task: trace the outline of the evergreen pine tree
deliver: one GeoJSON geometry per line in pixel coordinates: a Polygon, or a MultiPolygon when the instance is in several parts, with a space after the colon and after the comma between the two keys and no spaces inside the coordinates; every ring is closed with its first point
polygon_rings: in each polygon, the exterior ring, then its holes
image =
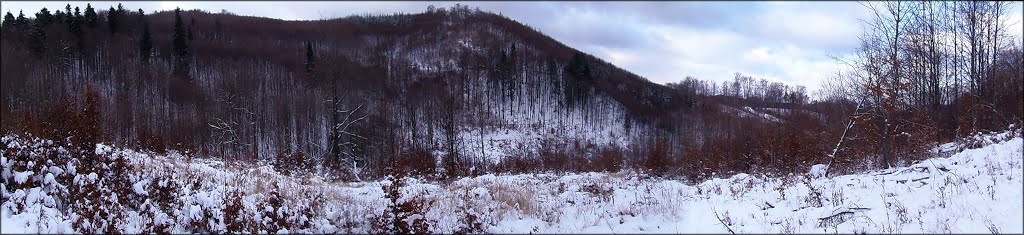
{"type": "Polygon", "coordinates": [[[36,13],[36,21],[41,24],[41,26],[45,28],[47,26],[51,23],[52,23],[52,16],[48,9],[44,7],[39,11],[41,12],[36,13]]]}
{"type": "Polygon", "coordinates": [[[59,10],[57,10],[53,15],[53,22],[56,23],[62,23],[66,22],[65,18],[67,17],[67,14],[59,10]]]}
{"type": "MultiPolygon", "coordinates": [[[[142,24],[143,26],[143,31],[141,37],[139,46],[140,52],[140,59],[143,64],[148,64],[152,53],[152,46],[153,48],[152,40],[148,24],[143,18],[142,24]]],[[[140,12],[142,11],[140,8],[140,12]]]]}
{"type": "Polygon", "coordinates": [[[90,28],[95,28],[97,19],[97,15],[94,8],[90,7],[92,5],[87,3],[87,7],[85,9],[84,15],[85,21],[90,28]]]}
{"type": "Polygon", "coordinates": [[[69,18],[72,18],[68,26],[70,31],[75,38],[77,47],[82,49],[83,39],[82,35],[83,33],[82,26],[84,22],[84,17],[82,17],[80,10],[76,6],[75,10],[75,14],[69,18]]]}
{"type": "Polygon", "coordinates": [[[194,37],[192,29],[195,28],[196,21],[194,17],[190,21],[190,23],[186,29],[187,29],[187,36],[189,44],[194,40],[194,37]]]}
{"type": "Polygon", "coordinates": [[[565,67],[566,72],[568,79],[564,85],[566,99],[566,103],[568,107],[584,106],[589,99],[590,85],[592,81],[592,76],[588,60],[584,54],[576,51],[570,61],[565,67]]]}
{"type": "Polygon", "coordinates": [[[508,75],[508,70],[507,72],[509,60],[506,48],[500,48],[500,54],[498,58],[497,71],[497,79],[498,77],[497,86],[497,90],[499,95],[502,100],[508,99],[507,93],[508,75]]]}
{"type": "Polygon", "coordinates": [[[116,10],[112,7],[110,7],[108,11],[108,16],[107,18],[108,22],[108,26],[110,30],[111,34],[116,34],[118,29],[118,22],[117,22],[119,18],[120,12],[116,10]]]}
{"type": "Polygon", "coordinates": [[[46,33],[45,28],[38,20],[30,30],[28,35],[26,44],[30,50],[37,58],[41,58],[46,50],[46,33]]]}
{"type": "Polygon", "coordinates": [[[174,67],[173,71],[176,76],[180,76],[189,79],[189,74],[187,55],[188,57],[187,31],[184,26],[180,14],[180,8],[175,8],[175,21],[173,37],[172,51],[174,58],[174,67]]]}
{"type": "Polygon", "coordinates": [[[305,72],[307,79],[311,81],[315,80],[315,56],[311,42],[307,41],[306,44],[306,55],[305,68],[305,72]]]}
{"type": "Polygon", "coordinates": [[[19,26],[23,26],[27,25],[28,21],[22,11],[19,11],[19,14],[15,21],[15,24],[19,26]]]}
{"type": "Polygon", "coordinates": [[[514,101],[516,98],[516,90],[518,90],[518,67],[517,69],[518,60],[515,43],[510,46],[508,59],[506,67],[506,82],[507,94],[510,101],[514,101]]]}
{"type": "Polygon", "coordinates": [[[8,11],[4,16],[3,20],[2,27],[6,29],[10,27],[15,23],[15,19],[12,13],[8,11]]]}
{"type": "Polygon", "coordinates": [[[341,121],[339,111],[339,104],[338,100],[336,82],[337,84],[337,77],[331,79],[332,81],[331,86],[332,94],[332,98],[330,102],[331,106],[329,110],[332,113],[329,121],[330,126],[329,141],[330,146],[328,164],[332,168],[337,168],[342,167],[341,163],[342,153],[342,145],[340,129],[341,121]]]}
{"type": "Polygon", "coordinates": [[[562,85],[559,76],[558,78],[557,66],[556,61],[554,57],[550,57],[547,62],[546,67],[548,79],[551,89],[552,95],[557,95],[560,90],[562,85]]]}
{"type": "Polygon", "coordinates": [[[73,17],[70,4],[67,4],[65,8],[65,15],[64,22],[60,22],[63,23],[71,23],[73,17]]]}

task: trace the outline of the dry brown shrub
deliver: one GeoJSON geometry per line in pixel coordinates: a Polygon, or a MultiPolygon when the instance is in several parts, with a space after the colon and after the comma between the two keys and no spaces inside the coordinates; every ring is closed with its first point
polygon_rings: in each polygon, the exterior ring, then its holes
{"type": "Polygon", "coordinates": [[[396,160],[395,164],[389,173],[396,174],[400,172],[406,173],[410,175],[427,176],[434,176],[436,173],[436,156],[426,149],[418,148],[400,155],[396,160]]]}

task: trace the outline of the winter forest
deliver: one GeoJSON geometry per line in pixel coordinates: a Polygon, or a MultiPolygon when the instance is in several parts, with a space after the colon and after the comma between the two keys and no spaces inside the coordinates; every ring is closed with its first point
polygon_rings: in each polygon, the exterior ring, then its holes
{"type": "Polygon", "coordinates": [[[365,14],[318,20],[290,20],[183,9],[153,12],[92,4],[26,12],[4,12],[0,43],[0,153],[3,233],[460,233],[1024,233],[1024,138],[1024,36],[1012,29],[1024,23],[1010,21],[1012,1],[900,2],[862,2],[872,15],[854,26],[864,29],[852,56],[834,59],[842,68],[824,77],[819,91],[741,73],[720,82],[685,75],[667,84],[656,83],[595,56],[569,46],[516,19],[464,5],[430,7],[417,13],[365,14]]]}

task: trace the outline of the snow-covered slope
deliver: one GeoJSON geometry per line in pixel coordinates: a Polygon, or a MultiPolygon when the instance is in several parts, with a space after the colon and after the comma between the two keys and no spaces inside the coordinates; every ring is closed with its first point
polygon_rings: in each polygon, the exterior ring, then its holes
{"type": "Polygon", "coordinates": [[[270,232],[357,233],[388,231],[388,223],[374,223],[381,218],[407,217],[403,222],[422,220],[430,232],[555,233],[722,233],[732,231],[738,233],[1023,233],[1024,208],[1022,188],[1022,139],[1019,131],[976,136],[982,146],[958,151],[956,144],[945,144],[936,150],[955,152],[947,157],[929,159],[907,167],[825,178],[809,174],[775,178],[741,174],[691,185],[676,180],[653,178],[626,172],[617,173],[488,175],[445,182],[427,182],[408,178],[397,203],[413,202],[418,207],[391,207],[384,189],[391,181],[355,183],[325,182],[315,177],[291,177],[276,173],[272,167],[234,166],[207,159],[194,159],[175,153],[165,155],[147,154],[100,145],[96,151],[109,159],[129,159],[128,190],[113,189],[118,182],[113,175],[93,174],[75,166],[77,161],[57,162],[70,154],[47,141],[15,137],[4,137],[2,226],[2,233],[35,232],[51,233],[84,232],[74,222],[83,218],[128,233],[161,230],[171,232],[213,232],[236,231],[270,232]],[[80,186],[91,178],[112,190],[100,194],[114,203],[105,203],[109,216],[81,216],[67,189],[80,186]]]}

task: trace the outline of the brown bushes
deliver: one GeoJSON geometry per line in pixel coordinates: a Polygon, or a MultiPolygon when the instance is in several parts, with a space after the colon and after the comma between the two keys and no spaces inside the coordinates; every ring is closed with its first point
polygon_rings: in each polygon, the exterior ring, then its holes
{"type": "Polygon", "coordinates": [[[137,129],[136,136],[136,146],[143,150],[146,150],[157,153],[162,153],[166,152],[166,141],[163,136],[155,132],[151,132],[147,126],[143,125],[137,129]]]}
{"type": "Polygon", "coordinates": [[[300,151],[294,152],[289,153],[285,151],[280,151],[276,156],[274,160],[273,164],[276,170],[286,175],[294,173],[310,172],[310,166],[308,157],[304,153],[300,151]]]}
{"type": "Polygon", "coordinates": [[[884,168],[891,166],[907,165],[915,161],[930,157],[930,147],[938,141],[938,131],[934,122],[923,113],[915,111],[899,112],[887,123],[879,117],[871,115],[860,115],[853,117],[857,124],[851,129],[848,137],[840,147],[832,167],[833,171],[839,173],[847,173],[884,168]],[[895,126],[887,132],[883,125],[895,126]]]}
{"type": "Polygon", "coordinates": [[[523,156],[509,156],[504,158],[494,167],[494,171],[503,173],[518,174],[522,174],[541,169],[539,162],[534,158],[530,158],[523,156]]]}
{"type": "Polygon", "coordinates": [[[437,157],[426,149],[418,148],[408,152],[406,152],[397,158],[394,163],[394,169],[392,169],[388,172],[394,173],[401,172],[411,175],[432,176],[436,174],[436,163],[437,157]]]}
{"type": "Polygon", "coordinates": [[[691,151],[683,151],[680,163],[680,175],[694,183],[699,179],[705,179],[709,174],[706,167],[706,159],[697,148],[696,146],[691,143],[684,143],[684,149],[691,151]]]}
{"type": "Polygon", "coordinates": [[[99,94],[93,87],[89,86],[85,90],[83,106],[79,107],[71,95],[64,95],[58,100],[51,104],[38,114],[25,111],[20,118],[21,129],[27,133],[34,133],[45,139],[55,140],[59,145],[69,146],[69,151],[81,156],[79,160],[80,167],[89,171],[93,171],[101,161],[96,160],[95,153],[96,144],[103,140],[104,136],[99,118],[101,106],[100,105],[99,94]]]}
{"type": "Polygon", "coordinates": [[[650,172],[651,174],[661,176],[669,172],[673,165],[673,162],[670,156],[671,150],[667,139],[663,137],[658,137],[648,144],[647,150],[647,155],[643,163],[644,169],[650,172]]]}
{"type": "Polygon", "coordinates": [[[72,131],[72,135],[76,137],[75,142],[79,144],[79,149],[85,153],[91,153],[96,148],[96,144],[102,140],[102,130],[100,120],[100,95],[92,86],[88,86],[85,93],[84,103],[82,109],[72,131]]]}
{"type": "Polygon", "coordinates": [[[565,172],[569,168],[570,164],[580,164],[580,162],[570,162],[572,157],[568,152],[568,146],[564,143],[559,143],[554,140],[546,139],[539,143],[537,155],[540,157],[540,171],[565,172]]]}
{"type": "Polygon", "coordinates": [[[226,229],[230,232],[241,232],[244,227],[244,221],[240,218],[243,218],[242,214],[244,207],[242,200],[241,192],[236,189],[226,194],[224,199],[225,205],[222,221],[226,224],[226,229]]]}
{"type": "Polygon", "coordinates": [[[591,169],[597,171],[611,172],[615,172],[620,171],[623,167],[624,162],[625,158],[624,152],[621,147],[616,146],[612,145],[602,146],[598,152],[597,155],[593,161],[591,161],[591,169]]]}
{"type": "Polygon", "coordinates": [[[68,141],[72,134],[72,129],[78,118],[78,114],[74,99],[69,95],[64,95],[57,101],[48,106],[44,110],[39,116],[27,118],[22,121],[27,128],[29,132],[35,133],[39,134],[41,138],[49,139],[60,142],[68,141]],[[36,125],[33,123],[39,123],[38,130],[35,130],[36,125]]]}

